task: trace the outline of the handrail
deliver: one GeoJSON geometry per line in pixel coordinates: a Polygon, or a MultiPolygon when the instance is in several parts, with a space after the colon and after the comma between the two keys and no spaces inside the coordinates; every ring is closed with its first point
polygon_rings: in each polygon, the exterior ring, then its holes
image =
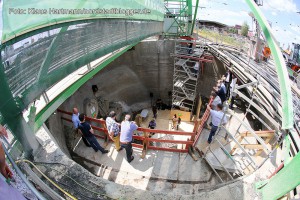
{"type": "MultiPolygon", "coordinates": [[[[140,127],[136,130],[139,132],[143,132],[143,136],[137,135],[133,135],[133,139],[142,141],[143,144],[132,143],[132,146],[142,149],[143,151],[142,157],[144,157],[146,153],[147,149],[157,150],[186,153],[188,152],[188,147],[192,145],[193,145],[193,139],[188,139],[187,141],[181,140],[163,139],[151,138],[149,137],[150,133],[161,133],[167,135],[176,135],[191,136],[191,138],[194,138],[196,134],[195,132],[172,131],[166,130],[152,129],[140,127]],[[186,145],[187,146],[183,149],[179,149],[163,147],[159,147],[153,146],[150,142],[170,143],[186,145]]],[[[86,120],[95,122],[103,126],[104,127],[99,127],[94,125],[90,125],[93,129],[104,133],[105,135],[94,134],[95,137],[103,139],[106,141],[110,140],[112,141],[110,137],[106,128],[106,124],[105,120],[101,119],[97,119],[89,117],[86,117],[86,120]]],[[[56,111],[67,115],[72,116],[72,113],[70,112],[59,109],[56,111]]],[[[68,118],[62,116],[61,119],[70,122],[72,122],[72,120],[68,118]]]]}
{"type": "MultiPolygon", "coordinates": [[[[193,146],[195,146],[197,142],[204,127],[204,125],[208,119],[208,118],[210,114],[210,110],[208,109],[206,109],[204,114],[203,115],[201,119],[200,124],[197,131],[196,132],[196,136],[194,141],[193,146]]],[[[213,98],[210,98],[208,105],[209,106],[210,106],[213,100],[213,98]]]]}

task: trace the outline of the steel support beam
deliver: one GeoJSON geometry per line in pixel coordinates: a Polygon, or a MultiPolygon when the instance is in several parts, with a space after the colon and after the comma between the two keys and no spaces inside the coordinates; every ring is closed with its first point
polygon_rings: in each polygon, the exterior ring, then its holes
{"type": "Polygon", "coordinates": [[[262,192],[263,199],[278,199],[289,192],[300,184],[300,175],[299,177],[300,171],[300,153],[298,153],[292,160],[279,171],[276,175],[272,177],[266,185],[259,190],[262,192]]]}
{"type": "Polygon", "coordinates": [[[239,91],[237,90],[234,91],[239,95],[239,96],[250,104],[256,109],[269,120],[274,127],[275,127],[276,131],[280,130],[279,129],[279,125],[268,113],[255,103],[245,95],[239,91]]]}
{"type": "Polygon", "coordinates": [[[3,123],[7,124],[9,128],[14,135],[22,145],[22,147],[26,154],[26,156],[30,156],[39,148],[39,144],[35,137],[33,130],[26,122],[23,117],[22,110],[19,105],[19,103],[14,99],[13,95],[10,90],[4,71],[3,61],[1,59],[0,66],[0,91],[1,95],[0,102],[0,111],[3,118],[3,123]]]}
{"type": "Polygon", "coordinates": [[[191,30],[191,35],[193,35],[193,32],[195,24],[197,14],[199,2],[199,0],[196,0],[196,5],[194,13],[194,17],[191,30]]]}
{"type": "Polygon", "coordinates": [[[43,77],[47,76],[48,70],[52,62],[52,60],[55,54],[54,52],[55,52],[57,48],[59,43],[61,42],[63,35],[64,32],[67,31],[67,30],[69,26],[63,26],[60,31],[57,35],[52,41],[49,47],[45,58],[42,64],[38,73],[37,78],[38,82],[40,82],[43,77]]]}

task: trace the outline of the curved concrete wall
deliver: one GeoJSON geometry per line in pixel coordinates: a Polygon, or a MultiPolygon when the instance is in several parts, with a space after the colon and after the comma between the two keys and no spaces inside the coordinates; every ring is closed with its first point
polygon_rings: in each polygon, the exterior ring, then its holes
{"type": "Polygon", "coordinates": [[[168,98],[168,91],[172,91],[173,71],[173,58],[169,56],[174,50],[174,41],[170,40],[161,41],[155,39],[144,41],[135,46],[135,48],[125,53],[98,73],[96,76],[84,85],[60,107],[65,110],[70,110],[75,106],[79,108],[79,110],[83,110],[83,102],[85,98],[95,98],[95,97],[92,91],[92,85],[98,85],[98,91],[95,95],[112,102],[122,101],[129,106],[140,103],[146,104],[150,107],[150,92],[152,92],[154,96],[153,100],[160,98],[167,102],[168,98]]]}

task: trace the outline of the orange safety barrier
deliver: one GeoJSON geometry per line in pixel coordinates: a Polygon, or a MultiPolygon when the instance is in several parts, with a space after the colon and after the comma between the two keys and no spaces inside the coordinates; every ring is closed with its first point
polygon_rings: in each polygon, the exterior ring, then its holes
{"type": "MultiPolygon", "coordinates": [[[[143,144],[132,143],[132,146],[138,148],[142,149],[142,158],[144,158],[148,149],[175,152],[187,153],[188,151],[188,147],[194,144],[192,140],[185,141],[183,140],[172,140],[168,139],[168,140],[152,138],[149,137],[150,133],[159,133],[167,135],[176,135],[191,136],[191,139],[195,137],[196,133],[192,132],[172,131],[165,130],[151,129],[139,127],[137,131],[143,132],[143,136],[135,135],[133,135],[133,139],[142,141],[143,144]],[[150,142],[170,143],[187,145],[185,146],[187,147],[183,149],[179,149],[164,147],[157,147],[150,144],[150,142]]],[[[97,134],[93,134],[95,135],[95,137],[104,139],[106,143],[110,140],[111,140],[108,134],[108,132],[106,128],[106,124],[105,120],[92,118],[90,117],[86,117],[87,122],[88,121],[92,121],[100,124],[103,127],[100,127],[92,125],[92,128],[97,131],[105,133],[105,136],[97,134]]],[[[72,116],[72,113],[58,109],[57,111],[64,114],[72,116]]],[[[72,120],[68,118],[64,117],[60,118],[66,121],[71,122],[72,122],[72,120]]]]}
{"type": "MultiPolygon", "coordinates": [[[[204,127],[204,125],[208,119],[208,118],[210,114],[210,111],[207,107],[200,121],[200,124],[197,131],[196,132],[196,136],[194,141],[193,142],[193,146],[195,146],[197,142],[204,127]]],[[[208,104],[210,106],[213,100],[213,98],[210,98],[210,100],[208,104]]]]}

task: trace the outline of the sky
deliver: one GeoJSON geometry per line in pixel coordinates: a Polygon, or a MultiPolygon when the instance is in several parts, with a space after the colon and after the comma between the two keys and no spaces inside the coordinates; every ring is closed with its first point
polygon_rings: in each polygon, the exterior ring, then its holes
{"type": "MultiPolygon", "coordinates": [[[[275,39],[279,42],[281,47],[285,49],[292,43],[296,43],[300,44],[300,13],[296,13],[300,11],[300,0],[262,0],[264,5],[259,7],[264,15],[271,25],[275,39]]],[[[253,24],[252,19],[249,15],[250,9],[247,4],[245,0],[199,0],[199,6],[197,14],[197,19],[216,21],[229,25],[233,25],[233,26],[237,24],[241,25],[245,22],[247,22],[250,28],[250,30],[255,29],[254,22],[253,24]]],[[[193,5],[195,5],[196,0],[193,0],[193,5]]]]}

